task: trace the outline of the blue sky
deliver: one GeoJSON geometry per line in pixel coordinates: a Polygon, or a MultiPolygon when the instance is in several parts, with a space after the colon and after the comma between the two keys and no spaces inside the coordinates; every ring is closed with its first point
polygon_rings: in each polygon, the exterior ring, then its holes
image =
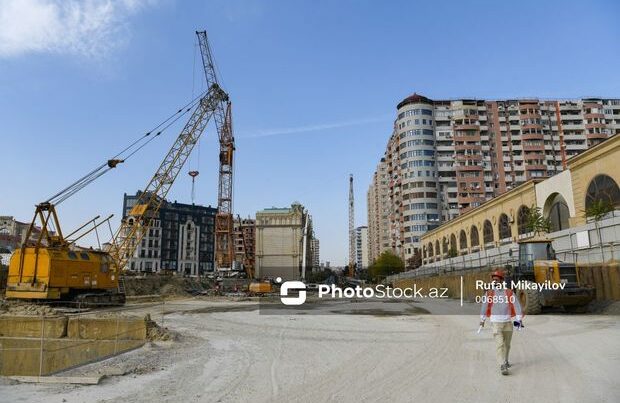
{"type": "MultiPolygon", "coordinates": [[[[210,1],[136,0],[68,2],[45,0],[1,0],[0,5],[0,171],[2,175],[0,214],[30,221],[34,205],[99,164],[188,101],[204,84],[195,49],[195,29],[207,29],[224,85],[233,102],[237,151],[235,173],[235,211],[245,217],[260,209],[300,201],[311,211],[321,246],[321,259],[342,265],[347,255],[347,220],[348,173],[355,175],[356,225],[366,224],[366,190],[391,130],[396,103],[414,91],[433,98],[479,98],[620,96],[620,3],[616,1],[441,1],[210,1]]],[[[65,232],[96,215],[120,214],[123,192],[131,193],[145,186],[180,129],[181,122],[128,163],[105,176],[59,207],[65,232]]],[[[213,126],[208,127],[199,147],[171,192],[169,199],[190,203],[191,184],[187,170],[199,169],[196,203],[217,205],[217,141],[213,126]]]]}

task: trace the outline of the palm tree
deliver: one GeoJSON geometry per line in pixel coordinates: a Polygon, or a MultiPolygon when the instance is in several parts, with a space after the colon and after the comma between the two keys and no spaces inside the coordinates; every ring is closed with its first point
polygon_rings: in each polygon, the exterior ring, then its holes
{"type": "Polygon", "coordinates": [[[541,233],[549,233],[551,229],[551,224],[549,219],[543,216],[541,208],[534,205],[532,205],[527,213],[526,220],[526,229],[530,232],[534,232],[535,235],[539,235],[541,233]]]}

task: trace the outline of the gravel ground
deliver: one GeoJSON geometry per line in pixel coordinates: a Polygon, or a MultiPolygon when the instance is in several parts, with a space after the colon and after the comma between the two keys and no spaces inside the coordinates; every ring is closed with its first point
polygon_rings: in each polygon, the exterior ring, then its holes
{"type": "MultiPolygon", "coordinates": [[[[188,300],[166,306],[165,326],[179,334],[177,341],[152,342],[140,349],[64,373],[72,375],[104,374],[109,376],[96,386],[12,384],[5,381],[0,390],[1,401],[82,402],[128,402],[318,402],[432,401],[441,402],[616,402],[620,392],[616,375],[620,369],[620,324],[617,316],[548,314],[525,318],[526,329],[514,334],[511,358],[514,364],[510,376],[501,376],[495,363],[494,343],[489,329],[477,334],[477,307],[467,304],[462,315],[428,314],[456,312],[455,301],[391,304],[370,302],[345,308],[346,314],[334,314],[342,309],[335,305],[326,305],[319,316],[310,311],[299,314],[260,315],[254,302],[212,302],[188,300]],[[395,315],[399,309],[406,314],[395,315]]],[[[150,313],[156,321],[158,308],[146,307],[139,312],[150,313]]]]}

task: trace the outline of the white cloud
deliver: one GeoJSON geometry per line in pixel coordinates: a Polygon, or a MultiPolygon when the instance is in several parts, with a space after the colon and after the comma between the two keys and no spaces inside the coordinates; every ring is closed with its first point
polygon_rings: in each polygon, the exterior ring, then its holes
{"type": "Polygon", "coordinates": [[[243,138],[252,138],[267,137],[281,135],[287,135],[318,131],[348,127],[378,122],[387,121],[393,118],[393,114],[386,114],[380,116],[351,120],[321,124],[309,125],[294,127],[263,130],[258,130],[251,134],[239,136],[243,138]]]}
{"type": "Polygon", "coordinates": [[[154,0],[1,0],[0,5],[0,57],[15,57],[30,53],[53,53],[77,55],[92,58],[103,57],[113,50],[126,44],[129,34],[128,18],[142,10],[146,6],[152,4],[154,0]]]}

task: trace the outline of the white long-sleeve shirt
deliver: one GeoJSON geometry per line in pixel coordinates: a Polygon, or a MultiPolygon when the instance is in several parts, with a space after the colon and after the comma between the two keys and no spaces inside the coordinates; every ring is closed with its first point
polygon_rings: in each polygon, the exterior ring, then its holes
{"type": "Polygon", "coordinates": [[[510,322],[514,316],[517,321],[522,320],[522,310],[517,295],[512,290],[500,289],[488,290],[482,300],[481,315],[481,320],[483,321],[490,317],[490,322],[510,322]]]}

